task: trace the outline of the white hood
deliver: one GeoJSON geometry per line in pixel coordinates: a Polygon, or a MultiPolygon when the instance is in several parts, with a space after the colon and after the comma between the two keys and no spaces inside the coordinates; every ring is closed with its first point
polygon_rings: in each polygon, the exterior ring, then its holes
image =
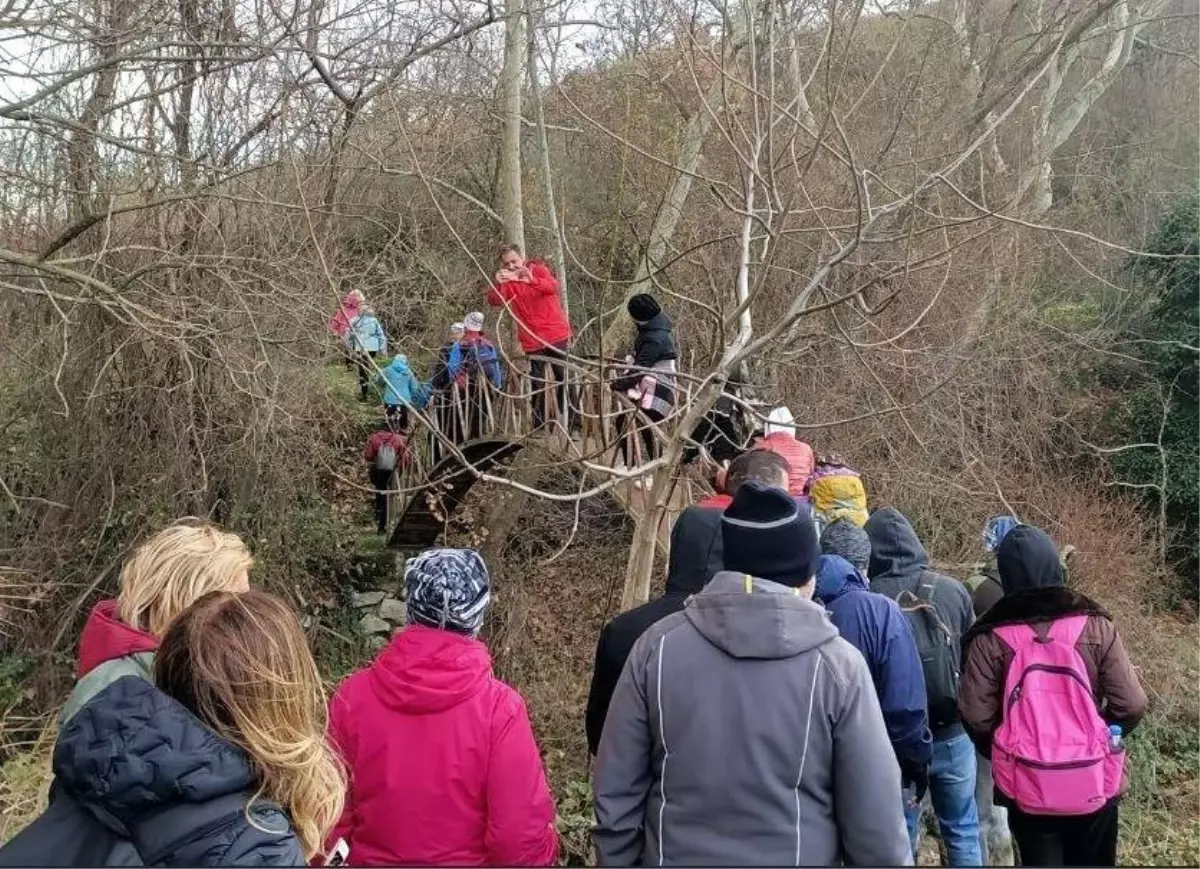
{"type": "Polygon", "coordinates": [[[763,432],[767,435],[783,433],[795,436],[794,418],[789,408],[784,405],[773,409],[768,416],[763,432]]]}

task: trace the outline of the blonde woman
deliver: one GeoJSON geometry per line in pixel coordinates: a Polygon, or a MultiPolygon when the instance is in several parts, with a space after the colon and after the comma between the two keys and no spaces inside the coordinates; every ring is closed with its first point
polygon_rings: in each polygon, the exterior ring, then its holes
{"type": "Polygon", "coordinates": [[[149,680],[155,651],[170,622],[182,611],[205,593],[218,590],[240,592],[249,590],[248,572],[254,561],[240,537],[209,522],[189,517],[177,521],[140,544],[122,569],[118,598],[99,601],[90,613],[80,639],[75,686],[60,715],[61,727],[93,696],[120,677],[131,675],[149,680]]]}
{"type": "Polygon", "coordinates": [[[203,597],[174,621],[164,637],[153,668],[157,686],[137,677],[120,678],[95,695],[63,728],[53,759],[55,782],[48,810],[0,851],[0,866],[297,866],[315,857],[342,809],[346,780],[326,741],[325,694],[297,616],[287,604],[268,594],[215,592],[203,597]]]}

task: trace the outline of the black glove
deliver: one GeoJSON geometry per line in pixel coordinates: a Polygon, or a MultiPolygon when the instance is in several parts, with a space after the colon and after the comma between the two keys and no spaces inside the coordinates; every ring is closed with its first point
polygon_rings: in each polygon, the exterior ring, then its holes
{"type": "Polygon", "coordinates": [[[915,790],[915,799],[918,804],[922,801],[929,788],[929,769],[928,764],[919,764],[909,761],[900,761],[902,787],[914,786],[915,790]]]}

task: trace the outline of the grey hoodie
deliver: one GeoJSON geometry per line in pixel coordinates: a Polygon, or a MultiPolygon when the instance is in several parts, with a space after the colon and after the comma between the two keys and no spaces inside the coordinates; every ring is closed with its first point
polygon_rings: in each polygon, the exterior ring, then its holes
{"type": "Polygon", "coordinates": [[[601,739],[594,784],[597,824],[593,832],[600,866],[662,865],[913,865],[903,814],[899,771],[865,660],[835,629],[822,608],[783,585],[722,571],[679,612],[656,623],[636,643],[617,686],[601,739]]]}

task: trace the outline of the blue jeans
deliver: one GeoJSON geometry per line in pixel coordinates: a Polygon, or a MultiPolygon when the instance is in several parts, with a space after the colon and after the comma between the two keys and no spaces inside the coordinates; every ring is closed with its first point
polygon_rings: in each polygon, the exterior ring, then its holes
{"type": "MultiPolygon", "coordinates": [[[[976,771],[976,752],[969,738],[964,734],[945,740],[934,740],[930,773],[929,794],[946,849],[950,867],[977,867],[982,865],[980,842],[980,828],[975,797],[976,771]]],[[[906,801],[905,814],[911,843],[915,853],[921,808],[906,801]]]]}

